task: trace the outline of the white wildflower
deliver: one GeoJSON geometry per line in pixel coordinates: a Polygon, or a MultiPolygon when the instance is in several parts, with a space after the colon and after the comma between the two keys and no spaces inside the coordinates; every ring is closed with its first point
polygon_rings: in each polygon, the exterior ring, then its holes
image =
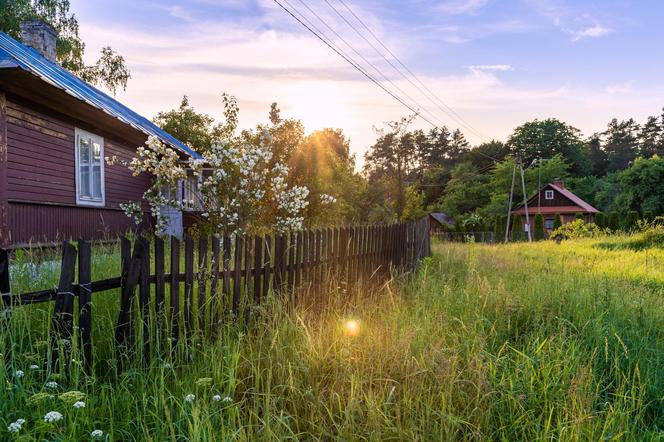
{"type": "Polygon", "coordinates": [[[23,377],[25,373],[23,371],[19,370],[17,370],[14,374],[16,378],[20,378],[19,379],[23,377]]]}
{"type": "Polygon", "coordinates": [[[55,389],[59,387],[58,383],[54,381],[48,381],[50,382],[46,382],[45,386],[48,388],[55,389]]]}
{"type": "Polygon", "coordinates": [[[39,368],[39,366],[35,364],[31,365],[28,367],[32,370],[38,370],[39,368]]]}
{"type": "Polygon", "coordinates": [[[233,399],[231,397],[227,396],[223,398],[222,402],[227,403],[232,403],[233,401],[233,399]]]}
{"type": "Polygon", "coordinates": [[[213,401],[218,402],[222,400],[220,399],[222,399],[220,395],[214,395],[212,398],[213,401]]]}
{"type": "Polygon", "coordinates": [[[73,408],[78,409],[85,408],[86,405],[85,402],[81,401],[78,401],[73,404],[73,408]]]}
{"type": "Polygon", "coordinates": [[[102,430],[96,429],[90,433],[91,437],[95,438],[99,438],[103,437],[104,434],[102,430]]]}
{"type": "Polygon", "coordinates": [[[186,403],[192,403],[195,399],[195,395],[193,394],[187,394],[184,399],[186,403]]]}
{"type": "Polygon", "coordinates": [[[44,421],[47,423],[52,423],[57,422],[63,419],[63,415],[60,413],[56,411],[49,411],[44,417],[44,421]]]}
{"type": "Polygon", "coordinates": [[[25,419],[19,419],[7,426],[8,431],[12,433],[17,433],[22,429],[22,425],[26,422],[25,419]]]}

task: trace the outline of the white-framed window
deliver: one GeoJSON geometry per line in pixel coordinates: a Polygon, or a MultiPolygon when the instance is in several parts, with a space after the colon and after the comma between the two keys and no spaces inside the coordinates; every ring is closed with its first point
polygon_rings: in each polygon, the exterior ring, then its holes
{"type": "Polygon", "coordinates": [[[77,204],[82,205],[105,206],[104,168],[104,138],[81,129],[76,128],[75,133],[76,196],[77,204]]]}
{"type": "Polygon", "coordinates": [[[548,200],[553,200],[554,198],[554,191],[552,190],[546,190],[545,193],[545,199],[548,200]]]}

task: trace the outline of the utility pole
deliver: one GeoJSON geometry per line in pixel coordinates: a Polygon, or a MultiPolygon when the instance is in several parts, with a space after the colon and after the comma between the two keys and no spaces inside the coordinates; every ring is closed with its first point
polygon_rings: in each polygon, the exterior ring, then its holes
{"type": "Polygon", "coordinates": [[[524,174],[523,164],[524,163],[520,162],[521,178],[522,188],[524,201],[524,205],[526,220],[526,229],[528,236],[529,242],[532,242],[531,228],[530,226],[528,209],[527,200],[528,198],[526,192],[524,174]]]}
{"type": "Polygon", "coordinates": [[[515,182],[516,172],[516,158],[515,160],[512,178],[511,187],[507,209],[507,217],[505,234],[505,238],[504,242],[507,243],[509,238],[509,232],[511,216],[511,212],[515,182]]]}

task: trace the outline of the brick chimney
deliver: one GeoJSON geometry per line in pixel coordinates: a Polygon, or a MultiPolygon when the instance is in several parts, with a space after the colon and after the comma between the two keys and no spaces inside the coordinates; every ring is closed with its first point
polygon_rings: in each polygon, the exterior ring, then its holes
{"type": "Polygon", "coordinates": [[[48,59],[54,62],[56,61],[56,51],[57,31],[50,25],[40,20],[31,20],[20,23],[20,29],[21,39],[23,43],[35,49],[48,59]]]}
{"type": "Polygon", "coordinates": [[[554,185],[559,188],[564,189],[565,189],[565,187],[564,183],[560,178],[556,178],[555,180],[554,178],[553,185],[554,185]]]}

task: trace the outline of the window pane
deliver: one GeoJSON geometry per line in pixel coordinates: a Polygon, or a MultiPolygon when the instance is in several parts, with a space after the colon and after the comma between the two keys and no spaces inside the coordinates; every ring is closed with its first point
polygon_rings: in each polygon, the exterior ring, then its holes
{"type": "Polygon", "coordinates": [[[99,143],[93,142],[92,146],[93,146],[92,150],[93,154],[93,160],[96,164],[101,162],[101,146],[99,143]]]}
{"type": "Polygon", "coordinates": [[[79,140],[79,160],[80,164],[88,164],[90,160],[90,140],[82,137],[79,140]]]}
{"type": "Polygon", "coordinates": [[[80,181],[79,185],[80,189],[80,197],[87,197],[87,198],[91,197],[90,186],[89,166],[80,166],[80,181]]]}
{"type": "Polygon", "coordinates": [[[92,189],[94,198],[101,199],[102,195],[101,188],[101,166],[96,164],[93,168],[93,172],[92,189]]]}

